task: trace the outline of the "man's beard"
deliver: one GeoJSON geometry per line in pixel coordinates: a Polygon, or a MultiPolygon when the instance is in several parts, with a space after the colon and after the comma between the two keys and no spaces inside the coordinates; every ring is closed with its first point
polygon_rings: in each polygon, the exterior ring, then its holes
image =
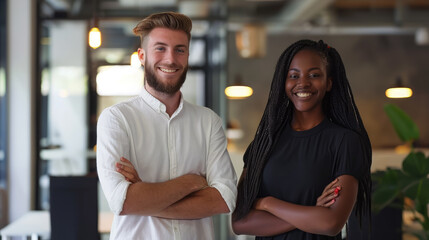
{"type": "Polygon", "coordinates": [[[185,81],[188,67],[185,68],[183,72],[180,76],[178,80],[175,84],[165,84],[157,78],[157,77],[154,72],[154,70],[149,64],[145,64],[144,71],[145,69],[145,78],[148,85],[158,92],[161,92],[166,94],[171,95],[179,91],[185,81]]]}

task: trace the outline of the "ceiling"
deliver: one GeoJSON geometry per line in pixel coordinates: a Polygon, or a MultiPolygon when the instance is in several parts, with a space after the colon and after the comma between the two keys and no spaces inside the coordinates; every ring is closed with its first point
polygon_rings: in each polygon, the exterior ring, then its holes
{"type": "Polygon", "coordinates": [[[278,34],[291,32],[319,34],[413,34],[420,29],[424,28],[426,32],[429,27],[429,0],[40,0],[41,16],[45,19],[93,19],[95,15],[102,20],[103,35],[112,35],[103,39],[111,39],[111,42],[103,42],[104,48],[119,48],[127,46],[135,49],[135,38],[131,33],[132,26],[136,21],[154,12],[167,11],[179,11],[189,16],[194,20],[221,20],[227,23],[228,30],[232,32],[240,30],[243,25],[250,24],[265,25],[268,34],[278,34]],[[118,21],[128,19],[133,21],[118,21]]]}
{"type": "Polygon", "coordinates": [[[273,24],[297,25],[308,22],[321,25],[332,24],[368,25],[393,24],[397,25],[417,23],[422,22],[428,25],[429,19],[429,0],[41,0],[42,16],[49,18],[91,18],[95,13],[101,18],[129,18],[136,17],[140,18],[159,11],[180,11],[194,18],[210,18],[215,19],[219,18],[226,19],[232,23],[246,23],[253,22],[273,24]]]}

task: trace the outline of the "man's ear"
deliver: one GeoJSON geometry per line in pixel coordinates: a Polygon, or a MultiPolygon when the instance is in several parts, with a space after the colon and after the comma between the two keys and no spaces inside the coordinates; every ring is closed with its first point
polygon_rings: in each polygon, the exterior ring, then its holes
{"type": "Polygon", "coordinates": [[[329,92],[332,88],[332,77],[328,77],[327,82],[327,91],[329,92]]]}
{"type": "Polygon", "coordinates": [[[144,66],[145,60],[145,52],[143,48],[138,48],[138,57],[142,65],[144,66]]]}

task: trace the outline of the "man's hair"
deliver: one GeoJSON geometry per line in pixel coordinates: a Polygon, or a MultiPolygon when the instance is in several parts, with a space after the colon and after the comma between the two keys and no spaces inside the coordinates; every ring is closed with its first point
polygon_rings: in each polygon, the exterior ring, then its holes
{"type": "Polygon", "coordinates": [[[300,40],[286,49],[279,58],[273,78],[267,104],[253,141],[250,144],[245,152],[244,159],[246,165],[244,178],[238,183],[238,192],[236,208],[233,217],[236,220],[243,218],[250,210],[259,192],[261,181],[262,172],[265,164],[268,159],[282,129],[292,119],[293,107],[285,92],[285,83],[291,62],[296,54],[303,49],[308,49],[319,53],[322,59],[326,64],[328,76],[332,78],[332,88],[330,92],[327,92],[323,100],[323,109],[326,116],[331,121],[341,126],[358,133],[363,144],[364,158],[360,160],[364,170],[363,176],[359,180],[359,185],[355,211],[356,215],[361,219],[362,215],[370,216],[371,202],[371,177],[370,173],[371,159],[371,144],[354,100],[341,57],[335,49],[329,46],[322,41],[317,42],[310,40],[300,40]]]}
{"type": "Polygon", "coordinates": [[[162,12],[153,14],[152,14],[140,21],[133,30],[134,34],[140,36],[142,46],[145,39],[151,31],[155,28],[167,28],[173,30],[179,30],[184,31],[187,35],[189,41],[191,37],[192,22],[190,18],[183,14],[178,13],[174,12],[162,12]]]}

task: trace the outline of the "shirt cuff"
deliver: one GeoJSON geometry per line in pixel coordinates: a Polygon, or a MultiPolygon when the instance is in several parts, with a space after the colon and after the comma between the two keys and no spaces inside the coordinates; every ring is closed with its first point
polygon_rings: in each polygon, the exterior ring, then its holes
{"type": "Polygon", "coordinates": [[[131,183],[127,181],[124,180],[124,181],[119,182],[114,191],[112,192],[111,197],[109,203],[109,205],[111,209],[115,215],[119,215],[122,211],[123,209],[123,205],[126,198],[126,194],[129,186],[131,183]]]}
{"type": "Polygon", "coordinates": [[[235,210],[236,200],[236,191],[233,190],[226,185],[222,183],[216,182],[210,185],[213,187],[217,189],[221,195],[228,207],[231,213],[235,210]]]}

